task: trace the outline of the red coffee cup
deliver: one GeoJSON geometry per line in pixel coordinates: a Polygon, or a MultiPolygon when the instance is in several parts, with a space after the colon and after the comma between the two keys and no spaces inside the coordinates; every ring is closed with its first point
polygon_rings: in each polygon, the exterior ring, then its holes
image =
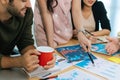
{"type": "Polygon", "coordinates": [[[47,62],[53,59],[53,55],[54,49],[52,47],[46,46],[40,46],[36,48],[38,49],[37,50],[42,54],[39,56],[39,65],[44,66],[48,63],[47,62]]]}

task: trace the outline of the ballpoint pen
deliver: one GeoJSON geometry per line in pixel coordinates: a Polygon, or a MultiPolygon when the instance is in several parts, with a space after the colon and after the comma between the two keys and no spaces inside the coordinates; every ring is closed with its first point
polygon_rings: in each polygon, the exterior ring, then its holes
{"type": "MultiPolygon", "coordinates": [[[[88,56],[90,59],[90,60],[95,67],[94,61],[91,55],[90,54],[92,53],[88,52],[87,51],[88,56]]],[[[88,49],[88,46],[87,47],[88,49]]]]}
{"type": "Polygon", "coordinates": [[[90,54],[92,53],[87,52],[88,56],[89,56],[90,60],[95,67],[94,61],[90,54]]]}

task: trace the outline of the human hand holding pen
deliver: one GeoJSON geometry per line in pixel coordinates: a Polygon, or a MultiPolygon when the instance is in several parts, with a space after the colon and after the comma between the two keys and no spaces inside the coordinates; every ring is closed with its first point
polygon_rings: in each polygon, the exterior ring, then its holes
{"type": "Polygon", "coordinates": [[[90,40],[88,40],[86,36],[83,32],[79,32],[78,35],[78,40],[81,46],[86,52],[90,52],[91,47],[91,43],[90,40]],[[86,47],[87,46],[89,47],[86,47]]]}

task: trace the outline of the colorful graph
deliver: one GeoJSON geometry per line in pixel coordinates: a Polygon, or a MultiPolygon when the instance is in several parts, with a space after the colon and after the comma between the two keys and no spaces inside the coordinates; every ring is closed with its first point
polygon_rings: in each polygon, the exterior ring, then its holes
{"type": "MultiPolygon", "coordinates": [[[[87,52],[86,53],[80,45],[72,45],[74,46],[69,46],[56,48],[56,50],[64,56],[68,61],[69,62],[77,61],[84,60],[89,60],[89,58],[87,52]]],[[[91,55],[93,59],[97,59],[96,58],[94,55],[90,54],[91,55]]]]}

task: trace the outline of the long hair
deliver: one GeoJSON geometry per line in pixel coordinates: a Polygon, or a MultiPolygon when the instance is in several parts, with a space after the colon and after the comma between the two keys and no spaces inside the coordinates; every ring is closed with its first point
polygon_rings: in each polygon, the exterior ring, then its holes
{"type": "Polygon", "coordinates": [[[54,12],[53,9],[54,8],[58,5],[58,1],[57,0],[47,0],[47,7],[50,12],[54,12]],[[55,5],[53,7],[53,2],[55,1],[55,5]]]}
{"type": "MultiPolygon", "coordinates": [[[[84,4],[83,0],[81,0],[81,9],[83,9],[84,5],[84,4]]],[[[96,2],[94,4],[98,1],[99,0],[96,0],[96,2]]]]}
{"type": "Polygon", "coordinates": [[[10,4],[11,3],[15,0],[9,0],[10,4]]]}

